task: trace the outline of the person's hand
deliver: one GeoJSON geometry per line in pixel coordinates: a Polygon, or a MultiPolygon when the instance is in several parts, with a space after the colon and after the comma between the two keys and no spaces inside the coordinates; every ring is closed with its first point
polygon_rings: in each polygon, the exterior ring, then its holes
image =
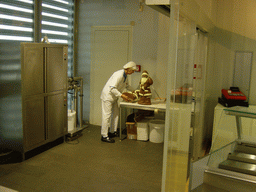
{"type": "Polygon", "coordinates": [[[127,95],[123,94],[122,93],[121,98],[127,102],[130,102],[131,100],[127,95]]]}

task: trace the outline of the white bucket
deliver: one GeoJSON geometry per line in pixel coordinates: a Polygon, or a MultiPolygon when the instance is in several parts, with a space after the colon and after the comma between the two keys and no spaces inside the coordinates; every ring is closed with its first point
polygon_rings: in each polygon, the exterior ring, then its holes
{"type": "Polygon", "coordinates": [[[150,132],[149,137],[150,142],[157,143],[163,143],[164,139],[164,133],[165,121],[163,120],[151,120],[149,124],[150,128],[150,132]]]}
{"type": "Polygon", "coordinates": [[[75,127],[76,119],[76,112],[74,111],[75,112],[71,112],[71,110],[68,110],[68,132],[73,131],[75,127]]]}

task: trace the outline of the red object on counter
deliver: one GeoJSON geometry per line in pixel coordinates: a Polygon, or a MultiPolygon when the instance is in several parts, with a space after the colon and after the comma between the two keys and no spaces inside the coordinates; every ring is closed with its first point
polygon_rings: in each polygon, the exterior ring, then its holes
{"type": "Polygon", "coordinates": [[[237,100],[241,100],[245,101],[247,99],[245,95],[240,91],[236,92],[229,90],[223,89],[221,90],[223,95],[226,99],[237,100]]]}

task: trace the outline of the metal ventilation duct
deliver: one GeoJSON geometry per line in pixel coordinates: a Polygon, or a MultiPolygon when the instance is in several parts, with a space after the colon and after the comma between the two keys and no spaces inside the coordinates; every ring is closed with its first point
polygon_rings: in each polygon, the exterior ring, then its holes
{"type": "Polygon", "coordinates": [[[148,6],[165,15],[169,17],[170,17],[170,0],[146,0],[145,3],[148,6]]]}

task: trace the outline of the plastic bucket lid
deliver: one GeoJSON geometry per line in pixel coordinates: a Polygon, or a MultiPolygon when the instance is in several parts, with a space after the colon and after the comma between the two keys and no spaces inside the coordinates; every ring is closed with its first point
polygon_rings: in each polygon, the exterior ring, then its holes
{"type": "Polygon", "coordinates": [[[156,129],[160,129],[164,127],[165,123],[165,121],[163,120],[151,120],[150,122],[151,126],[152,126],[156,129]]]}

